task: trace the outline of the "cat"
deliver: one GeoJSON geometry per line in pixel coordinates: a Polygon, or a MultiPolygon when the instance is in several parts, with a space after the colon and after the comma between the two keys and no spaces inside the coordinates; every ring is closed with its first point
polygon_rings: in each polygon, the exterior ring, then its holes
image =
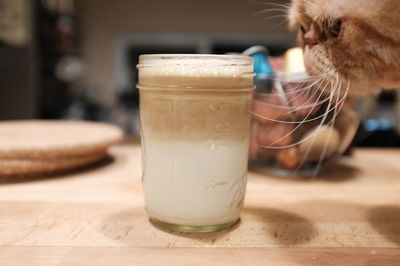
{"type": "Polygon", "coordinates": [[[383,89],[391,89],[400,88],[400,5],[399,0],[292,0],[288,13],[289,28],[297,33],[298,44],[304,49],[304,60],[307,71],[311,77],[324,75],[324,79],[319,80],[320,88],[327,88],[323,81],[335,82],[335,80],[340,80],[341,87],[346,88],[349,93],[355,95],[379,92],[383,89]]]}
{"type": "MultiPolygon", "coordinates": [[[[255,115],[262,119],[267,120],[269,133],[264,133],[257,127],[253,127],[252,136],[263,136],[251,142],[256,144],[250,151],[250,155],[254,157],[261,153],[272,154],[271,149],[278,150],[274,159],[284,168],[286,161],[297,162],[294,168],[300,169],[306,161],[317,162],[313,176],[318,173],[324,160],[327,160],[327,147],[335,142],[334,134],[340,135],[339,145],[344,148],[336,151],[338,155],[348,148],[357,129],[360,118],[352,108],[353,96],[365,96],[372,93],[377,94],[383,89],[391,89],[400,88],[400,0],[292,0],[288,5],[277,3],[267,3],[275,8],[270,11],[286,11],[290,29],[297,32],[297,39],[304,52],[304,62],[310,80],[298,83],[294,82],[295,86],[289,93],[282,93],[298,101],[290,100],[291,113],[287,117],[271,118],[271,114],[279,114],[281,106],[271,104],[267,98],[255,102],[255,106],[260,105],[266,115],[260,114],[261,108],[254,108],[255,115]],[[261,145],[266,138],[272,136],[276,139],[265,145],[261,145]],[[326,136],[318,137],[319,133],[329,127],[329,132],[326,136]],[[301,146],[309,140],[310,144],[303,152],[301,146]],[[317,156],[309,159],[309,155],[316,151],[317,156]],[[313,144],[321,141],[319,146],[313,144]],[[280,145],[284,140],[286,145],[280,145]],[[285,127],[287,131],[281,129],[285,127]]],[[[271,97],[283,92],[275,91],[271,97]]]]}

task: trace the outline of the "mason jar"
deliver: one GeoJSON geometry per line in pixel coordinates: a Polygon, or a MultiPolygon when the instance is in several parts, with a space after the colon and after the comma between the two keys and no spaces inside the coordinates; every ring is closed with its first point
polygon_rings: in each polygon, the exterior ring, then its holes
{"type": "Polygon", "coordinates": [[[222,230],[231,226],[238,221],[245,197],[250,123],[251,119],[250,111],[253,88],[253,61],[252,57],[227,55],[153,54],[155,55],[140,55],[138,67],[139,72],[140,112],[142,147],[143,180],[146,211],[152,223],[170,230],[189,232],[208,232],[222,230]]]}

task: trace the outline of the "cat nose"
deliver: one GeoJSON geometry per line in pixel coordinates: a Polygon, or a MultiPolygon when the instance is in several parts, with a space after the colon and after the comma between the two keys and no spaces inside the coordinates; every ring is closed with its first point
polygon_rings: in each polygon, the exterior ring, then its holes
{"type": "Polygon", "coordinates": [[[305,36],[304,39],[304,41],[305,45],[309,47],[310,49],[319,43],[317,39],[305,36]]]}
{"type": "Polygon", "coordinates": [[[309,47],[311,50],[311,48],[319,43],[319,39],[314,32],[310,31],[304,35],[304,41],[305,45],[309,47]]]}
{"type": "Polygon", "coordinates": [[[318,44],[320,40],[321,34],[318,26],[314,23],[313,23],[310,28],[304,35],[304,41],[305,45],[309,46],[310,49],[314,46],[318,44]]]}

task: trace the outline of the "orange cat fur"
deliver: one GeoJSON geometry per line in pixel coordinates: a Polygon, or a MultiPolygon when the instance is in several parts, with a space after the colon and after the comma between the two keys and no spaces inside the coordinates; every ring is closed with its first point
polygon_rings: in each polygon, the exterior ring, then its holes
{"type": "Polygon", "coordinates": [[[304,49],[305,65],[311,77],[323,74],[326,70],[331,69],[327,74],[327,80],[334,81],[338,75],[344,88],[349,86],[349,92],[353,94],[364,94],[368,92],[378,92],[382,89],[400,88],[400,5],[399,0],[292,0],[292,4],[289,10],[288,16],[290,28],[298,32],[298,42],[304,49]]]}

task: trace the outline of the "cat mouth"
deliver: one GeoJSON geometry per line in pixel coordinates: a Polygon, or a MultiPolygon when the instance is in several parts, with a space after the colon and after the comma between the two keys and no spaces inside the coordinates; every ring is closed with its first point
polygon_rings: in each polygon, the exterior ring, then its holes
{"type": "Polygon", "coordinates": [[[328,56],[328,52],[322,47],[314,47],[311,49],[305,46],[304,53],[304,62],[306,70],[311,80],[313,80],[318,88],[326,92],[331,92],[333,91],[338,94],[348,94],[358,96],[362,96],[371,93],[378,93],[382,90],[380,82],[376,80],[371,76],[363,72],[362,68],[355,66],[348,68],[338,67],[337,65],[343,65],[343,59],[339,60],[335,64],[333,60],[328,56]]]}
{"type": "Polygon", "coordinates": [[[317,46],[310,50],[306,47],[304,51],[304,59],[305,67],[310,78],[317,88],[328,93],[332,93],[342,95],[346,94],[357,95],[361,95],[366,94],[372,91],[372,84],[362,81],[351,75],[351,71],[347,71],[339,68],[325,55],[327,54],[323,49],[316,50],[317,46]]]}
{"type": "Polygon", "coordinates": [[[304,51],[304,61],[305,67],[311,82],[317,87],[322,90],[328,92],[332,91],[332,89],[336,89],[342,81],[339,76],[339,74],[336,68],[333,64],[318,52],[313,51],[307,47],[306,47],[304,51]]]}

